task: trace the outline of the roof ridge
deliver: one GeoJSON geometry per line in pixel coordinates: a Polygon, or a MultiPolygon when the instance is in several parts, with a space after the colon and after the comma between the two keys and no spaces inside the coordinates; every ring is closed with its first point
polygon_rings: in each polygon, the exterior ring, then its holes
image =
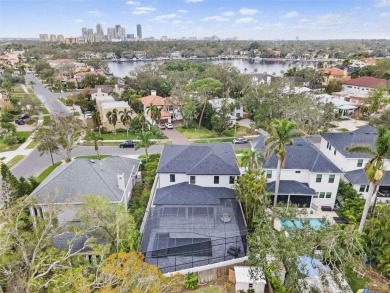
{"type": "MultiPolygon", "coordinates": [[[[104,184],[104,186],[105,184],[114,196],[116,199],[117,197],[116,195],[115,192],[105,180],[104,177],[101,176],[94,167],[93,168],[91,164],[88,164],[88,165],[98,176],[104,184]]],[[[122,196],[123,194],[124,190],[123,192],[122,190],[122,196]]],[[[120,201],[120,198],[119,199],[120,201]]]]}
{"type": "MultiPolygon", "coordinates": [[[[213,148],[209,146],[205,146],[209,148],[209,151],[207,155],[205,156],[194,165],[186,172],[188,174],[189,173],[200,164],[207,158],[210,157],[211,154],[209,154],[213,152],[213,148]]],[[[189,147],[191,146],[190,144],[189,147]]]]}

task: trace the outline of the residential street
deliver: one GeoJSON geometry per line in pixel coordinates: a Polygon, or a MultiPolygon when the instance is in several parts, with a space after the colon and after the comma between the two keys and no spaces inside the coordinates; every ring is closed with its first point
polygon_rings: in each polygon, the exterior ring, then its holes
{"type": "Polygon", "coordinates": [[[28,72],[25,76],[26,84],[28,84],[32,81],[34,82],[33,89],[36,94],[41,101],[43,103],[50,113],[58,112],[62,112],[67,113],[70,111],[57,99],[60,97],[60,94],[51,92],[43,86],[43,85],[33,74],[29,73],[28,72]]]}

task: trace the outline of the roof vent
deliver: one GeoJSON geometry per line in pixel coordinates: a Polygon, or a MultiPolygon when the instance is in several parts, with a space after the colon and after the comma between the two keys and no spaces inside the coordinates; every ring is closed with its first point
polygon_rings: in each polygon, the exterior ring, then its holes
{"type": "Polygon", "coordinates": [[[95,160],[91,159],[90,160],[91,163],[95,163],[95,160]]]}
{"type": "Polygon", "coordinates": [[[300,143],[298,143],[297,146],[302,146],[302,144],[300,143]]]}

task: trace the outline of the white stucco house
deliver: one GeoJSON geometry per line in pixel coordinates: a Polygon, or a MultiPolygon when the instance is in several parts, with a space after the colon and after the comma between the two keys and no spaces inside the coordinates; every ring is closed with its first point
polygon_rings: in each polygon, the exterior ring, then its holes
{"type": "MultiPolygon", "coordinates": [[[[308,139],[302,138],[296,138],[292,146],[286,146],[287,156],[285,165],[281,172],[281,179],[278,197],[278,201],[295,203],[302,207],[317,209],[334,208],[338,189],[339,181],[342,175],[342,171],[313,145],[308,139]]],[[[268,181],[267,186],[267,190],[272,194],[274,194],[278,160],[275,155],[271,155],[262,166],[264,170],[268,181]]],[[[259,136],[251,142],[252,149],[256,149],[265,154],[264,136],[259,136]]]]}
{"type": "MultiPolygon", "coordinates": [[[[377,135],[376,129],[368,125],[354,131],[338,133],[325,133],[321,135],[320,151],[330,160],[344,172],[344,179],[351,183],[355,190],[362,194],[365,199],[369,192],[369,182],[364,170],[366,164],[372,156],[368,154],[360,153],[351,153],[346,150],[348,147],[356,145],[367,145],[375,148],[375,142],[377,135]]],[[[390,177],[389,172],[386,172],[379,188],[377,196],[379,201],[390,201],[390,177]]],[[[390,159],[385,159],[385,169],[390,172],[390,159]]]]}
{"type": "Polygon", "coordinates": [[[225,102],[226,103],[232,106],[232,110],[230,114],[229,113],[230,123],[233,125],[237,119],[239,119],[243,118],[244,113],[243,106],[235,100],[231,98],[224,99],[223,98],[219,98],[215,99],[212,99],[208,101],[216,112],[220,111],[225,102]]]}

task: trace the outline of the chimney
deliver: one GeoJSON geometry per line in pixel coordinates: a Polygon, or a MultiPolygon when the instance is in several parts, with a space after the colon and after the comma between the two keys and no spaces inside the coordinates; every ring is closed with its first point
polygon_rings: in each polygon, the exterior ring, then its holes
{"type": "Polygon", "coordinates": [[[97,93],[100,95],[102,92],[101,93],[101,89],[100,86],[97,90],[97,93]]]}
{"type": "Polygon", "coordinates": [[[115,84],[115,92],[118,92],[119,91],[118,84],[115,84]]]}
{"type": "Polygon", "coordinates": [[[269,76],[266,77],[267,83],[269,86],[271,83],[271,77],[269,76]]]}
{"type": "Polygon", "coordinates": [[[118,186],[119,189],[123,191],[125,191],[125,182],[124,173],[120,173],[122,174],[117,174],[118,186]]]}
{"type": "Polygon", "coordinates": [[[151,93],[152,96],[156,96],[157,94],[156,90],[152,90],[151,93]]]}

